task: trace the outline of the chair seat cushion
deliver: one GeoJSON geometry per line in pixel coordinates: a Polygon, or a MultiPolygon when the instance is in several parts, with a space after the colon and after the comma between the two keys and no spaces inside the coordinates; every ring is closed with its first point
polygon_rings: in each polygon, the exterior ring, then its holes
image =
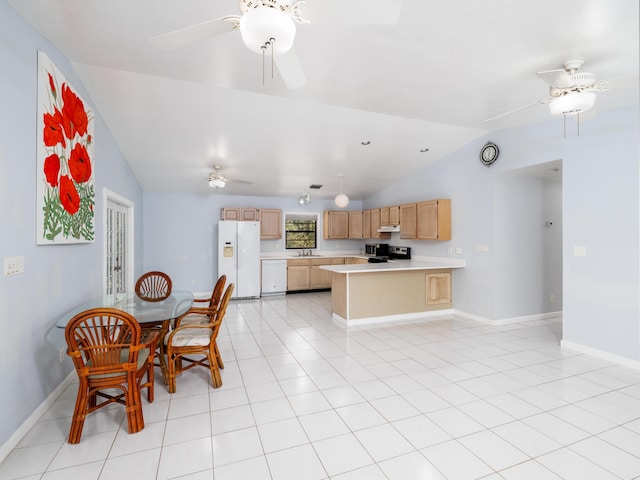
{"type": "MultiPolygon", "coordinates": [[[[213,333],[211,329],[205,328],[192,328],[194,329],[187,328],[179,331],[173,336],[171,345],[176,347],[185,346],[204,346],[209,345],[211,337],[213,333]]],[[[164,341],[168,343],[168,335],[164,341]]]]}
{"type": "MultiPolygon", "coordinates": [[[[143,348],[139,350],[138,356],[137,367],[138,370],[142,369],[145,365],[149,357],[149,353],[150,353],[148,348],[143,348]]],[[[111,373],[97,374],[89,375],[89,378],[107,378],[116,376],[124,374],[123,372],[115,372],[111,373]]],[[[123,349],[120,354],[120,363],[127,363],[129,355],[129,349],[123,349]]],[[[86,366],[92,366],[92,362],[88,361],[86,366]]]]}
{"type": "Polygon", "coordinates": [[[200,325],[208,323],[212,320],[210,318],[208,315],[202,314],[191,313],[183,317],[180,321],[180,325],[200,325]]]}

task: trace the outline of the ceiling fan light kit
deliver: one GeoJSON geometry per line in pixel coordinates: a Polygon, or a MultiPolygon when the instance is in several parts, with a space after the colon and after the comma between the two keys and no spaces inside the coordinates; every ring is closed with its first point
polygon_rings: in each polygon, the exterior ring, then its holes
{"type": "Polygon", "coordinates": [[[212,188],[224,188],[226,184],[226,182],[222,179],[217,177],[212,174],[209,177],[209,186],[212,188]]]}
{"type": "Polygon", "coordinates": [[[251,50],[257,53],[263,53],[265,47],[270,46],[274,55],[282,54],[288,51],[292,48],[296,32],[296,27],[291,15],[278,9],[265,6],[259,6],[248,11],[242,16],[240,23],[240,31],[244,44],[251,50]]]}
{"type": "Polygon", "coordinates": [[[594,106],[596,98],[596,94],[588,91],[577,91],[575,92],[570,92],[564,95],[554,98],[549,104],[550,113],[554,115],[574,115],[585,112],[594,106]]]}

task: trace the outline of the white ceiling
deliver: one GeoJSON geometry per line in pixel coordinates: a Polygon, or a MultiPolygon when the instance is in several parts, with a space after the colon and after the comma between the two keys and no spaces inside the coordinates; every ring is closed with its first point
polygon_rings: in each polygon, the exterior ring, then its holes
{"type": "MultiPolygon", "coordinates": [[[[69,58],[145,191],[196,193],[212,192],[205,179],[216,163],[229,178],[253,181],[251,186],[230,183],[216,194],[299,196],[312,183],[325,185],[311,196],[329,198],[339,193],[339,175],[344,175],[344,191],[353,199],[361,199],[383,188],[387,183],[406,176],[491,130],[549,120],[548,107],[539,105],[485,124],[484,119],[548,98],[548,87],[534,72],[558,68],[568,59],[585,58],[584,71],[592,72],[600,80],[635,74],[630,80],[611,82],[612,90],[598,94],[596,111],[638,104],[639,36],[639,0],[402,0],[399,20],[393,25],[298,24],[295,46],[307,79],[306,86],[289,91],[277,72],[262,85],[262,58],[245,47],[236,31],[174,50],[163,50],[150,45],[149,37],[218,17],[239,13],[237,0],[7,0],[9,4],[69,58]]],[[[308,8],[323,9],[325,0],[307,0],[308,8]]],[[[368,0],[372,5],[395,0],[368,0]]]]}

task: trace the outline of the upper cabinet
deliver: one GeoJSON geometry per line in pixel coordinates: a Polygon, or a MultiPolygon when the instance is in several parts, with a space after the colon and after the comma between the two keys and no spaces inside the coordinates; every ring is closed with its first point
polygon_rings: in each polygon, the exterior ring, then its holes
{"type": "Polygon", "coordinates": [[[349,211],[324,211],[324,239],[347,239],[349,234],[349,211]]]}
{"type": "Polygon", "coordinates": [[[426,240],[451,240],[451,199],[433,200],[416,203],[417,217],[417,239],[426,240]]]}
{"type": "Polygon", "coordinates": [[[363,239],[367,239],[371,238],[371,210],[367,210],[362,212],[362,221],[363,239]]]}
{"type": "Polygon", "coordinates": [[[400,238],[405,239],[417,239],[417,207],[415,203],[411,204],[404,204],[399,207],[400,217],[400,238]]]}
{"type": "Polygon", "coordinates": [[[263,240],[267,240],[282,239],[282,211],[279,209],[259,209],[259,215],[261,238],[263,240]]]}
{"type": "Polygon", "coordinates": [[[390,215],[390,211],[389,207],[384,207],[380,209],[380,223],[382,226],[386,226],[390,225],[389,221],[390,215]]]}
{"type": "Polygon", "coordinates": [[[349,211],[348,230],[348,239],[363,239],[363,211],[349,211]]]}
{"type": "Polygon", "coordinates": [[[240,217],[242,221],[259,221],[258,210],[259,209],[253,208],[241,208],[240,211],[240,217]]]}
{"type": "Polygon", "coordinates": [[[398,206],[392,206],[394,207],[389,207],[389,225],[396,226],[400,225],[400,207],[398,206]]]}
{"type": "Polygon", "coordinates": [[[236,221],[240,220],[240,208],[230,208],[226,207],[221,209],[221,219],[224,220],[232,220],[236,221]]]}

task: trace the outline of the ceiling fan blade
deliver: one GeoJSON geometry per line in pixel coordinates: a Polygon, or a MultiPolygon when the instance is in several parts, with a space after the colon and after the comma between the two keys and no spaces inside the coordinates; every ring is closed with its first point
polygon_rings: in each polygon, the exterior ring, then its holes
{"type": "Polygon", "coordinates": [[[637,88],[640,81],[639,78],[639,74],[635,73],[611,78],[597,82],[595,86],[603,86],[597,89],[602,91],[611,90],[616,90],[630,88],[634,87],[637,88]]]}
{"type": "Polygon", "coordinates": [[[189,44],[232,31],[237,28],[240,17],[232,15],[211,20],[155,36],[150,38],[150,43],[157,47],[167,49],[173,49],[185,46],[189,44]]]}
{"type": "Polygon", "coordinates": [[[303,17],[313,24],[320,23],[325,24],[388,25],[397,23],[400,15],[402,0],[308,0],[301,8],[303,17]]]}
{"type": "Polygon", "coordinates": [[[225,181],[231,183],[242,184],[249,185],[253,185],[253,182],[244,180],[237,180],[225,178],[225,181]]]}
{"type": "Polygon", "coordinates": [[[568,73],[563,69],[555,69],[546,71],[536,72],[536,75],[549,84],[554,87],[561,88],[565,88],[572,87],[573,83],[568,73]]]}
{"type": "Polygon", "coordinates": [[[505,112],[490,118],[484,120],[483,123],[493,121],[514,113],[536,106],[545,104],[549,103],[554,99],[550,98],[548,99],[542,100],[516,109],[505,112]]]}
{"type": "Polygon", "coordinates": [[[276,64],[284,82],[289,89],[296,89],[305,86],[307,83],[305,74],[302,65],[294,48],[292,48],[283,54],[274,56],[274,61],[276,64]]]}

